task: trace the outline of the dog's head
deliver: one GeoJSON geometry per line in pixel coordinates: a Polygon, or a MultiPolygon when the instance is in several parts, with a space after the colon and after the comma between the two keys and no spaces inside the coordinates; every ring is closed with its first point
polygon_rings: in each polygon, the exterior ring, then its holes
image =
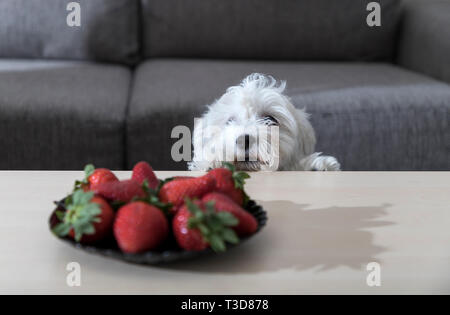
{"type": "Polygon", "coordinates": [[[238,169],[247,170],[266,170],[285,169],[294,162],[313,152],[315,144],[315,138],[313,129],[308,120],[308,115],[303,111],[295,108],[288,97],[283,94],[286,84],[282,82],[278,83],[273,77],[260,74],[252,74],[247,77],[237,86],[230,87],[223,96],[210,106],[204,116],[195,123],[193,143],[194,147],[194,161],[190,164],[190,169],[204,169],[221,166],[223,160],[234,163],[238,169]]]}

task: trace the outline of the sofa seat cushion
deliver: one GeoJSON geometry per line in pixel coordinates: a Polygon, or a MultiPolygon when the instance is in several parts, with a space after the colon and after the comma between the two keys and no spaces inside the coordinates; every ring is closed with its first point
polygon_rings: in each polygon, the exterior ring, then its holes
{"type": "Polygon", "coordinates": [[[130,71],[125,67],[76,62],[8,60],[0,60],[0,145],[2,153],[0,157],[0,169],[81,169],[85,163],[93,162],[97,165],[112,168],[123,168],[123,138],[125,115],[131,76],[130,71]]]}
{"type": "Polygon", "coordinates": [[[392,65],[379,63],[339,63],[267,62],[176,60],[161,59],[146,62],[139,66],[136,72],[127,122],[127,159],[129,168],[138,160],[147,159],[158,169],[186,169],[186,163],[173,161],[171,157],[171,146],[178,139],[171,139],[172,128],[177,125],[188,125],[192,131],[194,117],[199,117],[214,100],[224,93],[227,87],[238,84],[241,79],[253,72],[269,73],[278,79],[287,80],[287,93],[297,108],[305,108],[312,114],[311,119],[317,135],[317,150],[337,157],[345,170],[450,170],[449,145],[450,86],[446,84],[392,65]]]}

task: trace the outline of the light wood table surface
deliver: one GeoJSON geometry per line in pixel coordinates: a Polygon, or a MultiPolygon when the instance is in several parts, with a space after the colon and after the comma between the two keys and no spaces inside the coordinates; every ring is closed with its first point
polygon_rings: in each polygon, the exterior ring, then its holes
{"type": "MultiPolygon", "coordinates": [[[[450,293],[450,172],[288,172],[252,174],[247,187],[248,194],[261,203],[268,212],[269,220],[265,229],[248,242],[226,253],[199,260],[155,267],[129,264],[82,252],[59,241],[48,231],[47,220],[53,208],[52,201],[64,196],[76,178],[82,178],[82,172],[9,172],[0,172],[0,293],[81,294],[126,293],[141,294],[291,294],[314,293],[367,293],[372,294],[389,293],[450,293]],[[81,267],[81,287],[69,287],[66,283],[68,262],[78,262],[81,267]],[[369,273],[366,268],[371,261],[381,265],[381,287],[369,287],[365,281],[369,273]]],[[[157,172],[160,177],[173,176],[182,172],[157,172]]],[[[118,172],[119,177],[125,178],[130,174],[126,172],[118,172]]]]}

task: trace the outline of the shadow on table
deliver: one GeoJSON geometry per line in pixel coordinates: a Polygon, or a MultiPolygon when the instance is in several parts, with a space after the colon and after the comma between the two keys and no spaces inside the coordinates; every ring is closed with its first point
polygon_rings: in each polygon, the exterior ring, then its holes
{"type": "Polygon", "coordinates": [[[181,271],[192,271],[204,273],[255,273],[288,269],[304,270],[316,268],[318,272],[344,266],[354,269],[363,269],[370,261],[380,261],[375,257],[388,249],[374,243],[372,232],[367,229],[391,225],[393,222],[378,220],[386,214],[386,209],[390,205],[357,207],[332,207],[316,209],[310,208],[305,204],[297,204],[287,201],[272,201],[268,202],[260,202],[268,213],[269,220],[266,228],[253,238],[240,246],[226,253],[195,260],[167,265],[163,267],[181,271]]]}

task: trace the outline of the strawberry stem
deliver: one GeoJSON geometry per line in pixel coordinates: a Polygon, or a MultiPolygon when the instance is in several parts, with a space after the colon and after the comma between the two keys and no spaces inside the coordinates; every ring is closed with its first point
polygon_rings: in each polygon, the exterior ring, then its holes
{"type": "Polygon", "coordinates": [[[83,187],[81,186],[88,185],[89,183],[89,177],[93,174],[95,170],[95,166],[92,164],[87,164],[84,169],[84,172],[85,176],[82,181],[77,180],[75,181],[73,191],[75,191],[81,188],[83,187]]]}
{"type": "Polygon", "coordinates": [[[94,196],[94,192],[85,192],[79,189],[66,199],[66,211],[57,214],[58,218],[62,222],[58,224],[52,229],[53,233],[60,237],[64,237],[68,235],[71,230],[73,229],[75,235],[75,239],[78,243],[84,234],[90,235],[95,233],[94,223],[101,222],[99,216],[101,213],[100,205],[91,201],[94,196]]]}
{"type": "Polygon", "coordinates": [[[161,181],[156,189],[149,188],[149,184],[147,179],[145,179],[142,185],[142,188],[146,195],[146,197],[144,198],[137,198],[132,201],[142,201],[154,206],[161,210],[166,216],[168,216],[173,205],[170,203],[165,203],[160,201],[158,195],[160,190],[162,186],[162,181],[161,181]]]}
{"type": "Polygon", "coordinates": [[[203,210],[188,198],[186,198],[185,202],[188,209],[191,212],[192,216],[188,221],[188,229],[198,229],[201,233],[206,243],[209,243],[212,249],[217,252],[222,252],[226,250],[226,242],[233,244],[237,244],[239,241],[237,234],[230,227],[235,226],[239,223],[238,219],[230,213],[226,212],[217,212],[214,206],[214,201],[208,202],[205,205],[205,209],[203,210]]]}
{"type": "Polygon", "coordinates": [[[249,196],[247,194],[244,189],[245,184],[245,180],[250,178],[250,176],[248,173],[241,171],[236,171],[236,170],[235,166],[231,163],[227,162],[223,162],[223,167],[231,171],[232,173],[232,177],[234,182],[235,188],[241,189],[244,195],[244,199],[243,203],[244,207],[246,206],[249,200],[249,196]]]}

